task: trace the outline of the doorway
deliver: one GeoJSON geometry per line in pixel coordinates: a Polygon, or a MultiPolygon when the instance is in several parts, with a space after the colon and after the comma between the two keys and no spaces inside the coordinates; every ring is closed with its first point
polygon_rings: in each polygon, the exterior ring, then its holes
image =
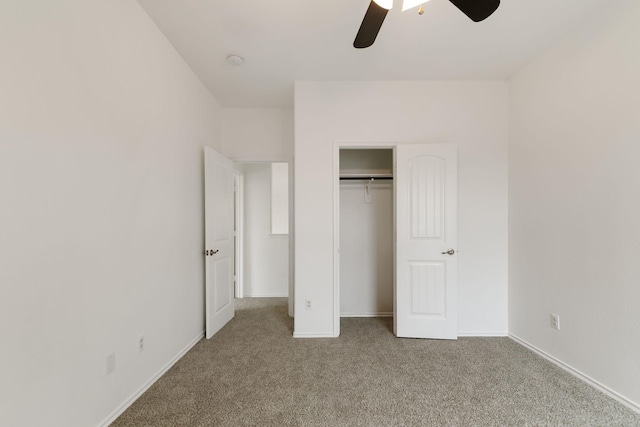
{"type": "Polygon", "coordinates": [[[206,338],[210,338],[235,316],[235,298],[246,296],[259,297],[288,297],[288,310],[291,316],[290,279],[290,257],[289,221],[292,204],[288,196],[291,180],[287,162],[235,163],[210,147],[204,147],[205,251],[205,316],[206,338]],[[250,282],[251,287],[247,290],[243,279],[249,273],[249,280],[258,279],[263,281],[256,284],[257,280],[250,282]]]}
{"type": "Polygon", "coordinates": [[[340,317],[393,317],[394,246],[393,241],[393,149],[356,149],[346,148],[340,150],[339,174],[340,178],[339,214],[340,228],[340,317]]]}
{"type": "Polygon", "coordinates": [[[238,186],[236,190],[236,228],[237,232],[238,262],[236,266],[236,298],[255,297],[288,297],[290,285],[289,262],[290,245],[289,222],[290,203],[289,198],[289,166],[287,162],[235,162],[238,186]]]}

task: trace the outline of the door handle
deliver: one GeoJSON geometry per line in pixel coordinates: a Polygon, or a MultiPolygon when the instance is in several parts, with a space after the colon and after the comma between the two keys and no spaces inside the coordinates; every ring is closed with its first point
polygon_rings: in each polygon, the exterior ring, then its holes
{"type": "Polygon", "coordinates": [[[220,251],[218,250],[206,250],[205,253],[206,256],[213,256],[213,255],[218,253],[220,251]]]}
{"type": "Polygon", "coordinates": [[[451,249],[447,250],[446,252],[442,252],[442,254],[452,255],[455,254],[455,250],[451,249]]]}

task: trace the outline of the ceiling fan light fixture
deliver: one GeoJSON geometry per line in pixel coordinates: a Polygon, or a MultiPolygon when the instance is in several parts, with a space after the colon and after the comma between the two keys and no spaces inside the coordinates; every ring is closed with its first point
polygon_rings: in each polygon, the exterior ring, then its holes
{"type": "Polygon", "coordinates": [[[373,0],[377,5],[385,9],[390,10],[393,6],[393,0],[373,0]]]}
{"type": "Polygon", "coordinates": [[[425,3],[430,0],[403,0],[402,10],[403,12],[407,10],[421,5],[425,3]]]}
{"type": "MultiPolygon", "coordinates": [[[[370,2],[353,44],[354,48],[360,49],[369,47],[374,43],[377,36],[388,12],[393,7],[393,0],[370,0],[370,2]]],[[[448,0],[474,22],[479,22],[490,16],[500,6],[500,0],[448,0]]],[[[402,12],[420,5],[418,13],[421,16],[424,12],[422,5],[430,0],[403,0],[402,12]]]]}

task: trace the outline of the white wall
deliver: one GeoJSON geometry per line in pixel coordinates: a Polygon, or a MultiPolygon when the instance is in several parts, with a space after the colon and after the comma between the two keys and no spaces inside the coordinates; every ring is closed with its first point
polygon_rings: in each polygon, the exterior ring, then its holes
{"type": "Polygon", "coordinates": [[[39,1],[5,0],[0,7],[0,121],[0,360],[0,426],[93,426],[103,421],[203,332],[203,231],[202,146],[218,144],[221,109],[137,3],[132,0],[81,0],[39,1]],[[116,371],[105,376],[105,355],[116,350],[116,371]],[[147,345],[143,353],[137,353],[137,336],[144,333],[147,345]]]}
{"type": "Polygon", "coordinates": [[[270,165],[271,172],[270,177],[270,205],[271,233],[276,234],[289,234],[289,163],[277,162],[270,165]]]}
{"type": "Polygon", "coordinates": [[[340,185],[340,314],[346,316],[393,315],[393,269],[394,263],[393,240],[393,181],[374,181],[370,188],[370,203],[365,203],[365,190],[369,184],[364,181],[343,181],[340,185]]]}
{"type": "Polygon", "coordinates": [[[240,161],[290,161],[293,155],[293,110],[289,108],[224,108],[223,115],[225,125],[222,131],[223,150],[225,154],[232,159],[240,161]]]}
{"type": "Polygon", "coordinates": [[[286,297],[288,293],[288,270],[289,238],[288,234],[275,235],[271,233],[271,163],[258,164],[252,163],[243,164],[244,180],[244,275],[244,297],[286,297]]]}
{"type": "Polygon", "coordinates": [[[296,307],[295,336],[332,336],[334,329],[333,186],[334,142],[451,143],[459,146],[459,282],[458,286],[459,330],[461,334],[507,334],[507,82],[415,82],[296,82],[295,98],[295,303],[296,307]],[[313,310],[303,308],[305,298],[313,300],[313,310]]]}
{"type": "MultiPolygon", "coordinates": [[[[293,176],[294,165],[292,162],[294,146],[294,126],[293,109],[289,108],[224,108],[223,113],[224,127],[222,131],[222,141],[224,153],[232,159],[238,161],[252,161],[256,162],[269,161],[284,161],[289,162],[290,184],[289,194],[290,212],[293,213],[294,194],[293,189],[294,185],[293,176]]],[[[294,238],[294,219],[291,214],[289,225],[289,268],[288,272],[289,282],[289,295],[292,296],[294,292],[294,238]]],[[[293,300],[289,300],[289,315],[294,316],[293,300]]]]}
{"type": "Polygon", "coordinates": [[[634,0],[607,3],[605,10],[514,77],[510,85],[510,172],[509,183],[510,237],[509,312],[510,332],[631,400],[640,410],[640,225],[640,25],[640,3],[634,0]],[[550,313],[560,315],[560,331],[549,328],[550,313]]]}

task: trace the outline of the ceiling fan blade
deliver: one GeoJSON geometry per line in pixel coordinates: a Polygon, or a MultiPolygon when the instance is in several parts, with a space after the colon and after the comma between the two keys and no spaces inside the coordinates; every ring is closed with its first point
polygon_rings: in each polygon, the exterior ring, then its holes
{"type": "Polygon", "coordinates": [[[490,16],[500,6],[500,0],[450,0],[455,6],[472,20],[475,22],[479,22],[490,16]]]}
{"type": "Polygon", "coordinates": [[[383,22],[389,10],[378,5],[372,0],[369,5],[353,44],[354,48],[367,48],[373,44],[377,36],[383,22]]]}

